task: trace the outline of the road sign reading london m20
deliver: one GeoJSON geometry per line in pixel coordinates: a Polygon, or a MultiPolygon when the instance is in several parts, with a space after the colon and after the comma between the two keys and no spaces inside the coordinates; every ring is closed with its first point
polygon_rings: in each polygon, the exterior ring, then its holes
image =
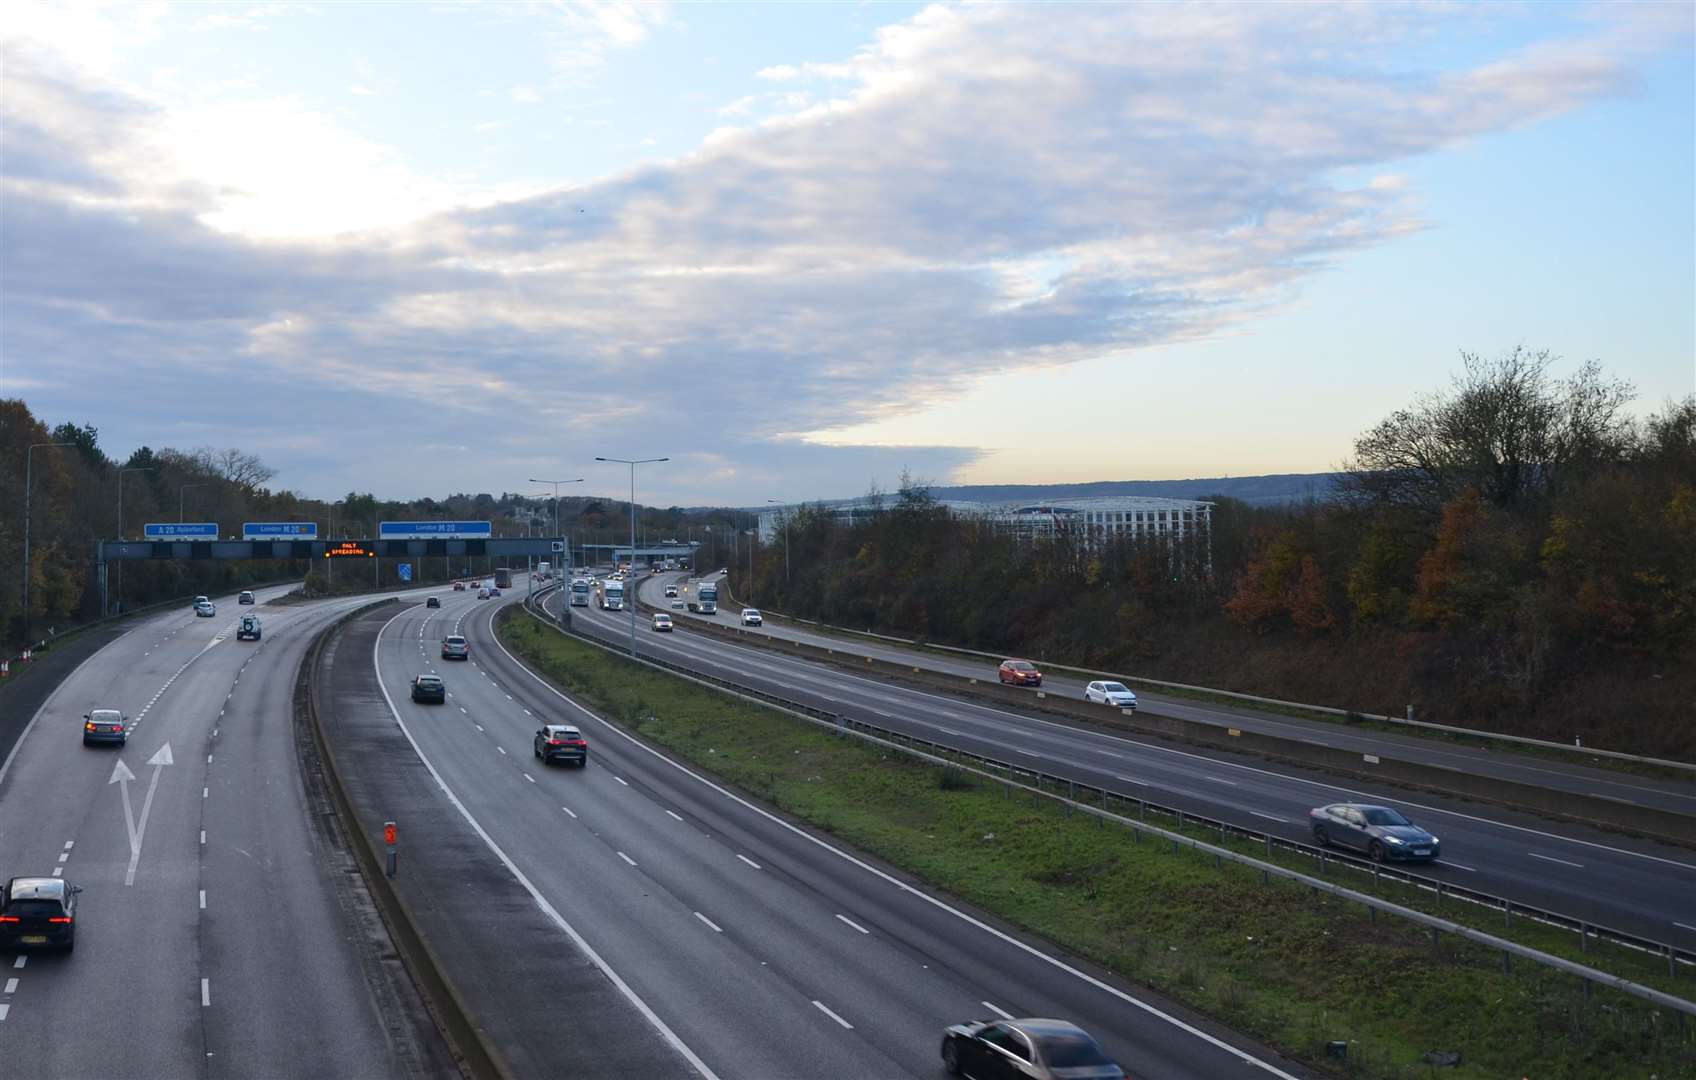
{"type": "Polygon", "coordinates": [[[449,539],[492,539],[492,523],[488,521],[403,521],[399,522],[380,522],[378,538],[384,540],[449,539]]]}
{"type": "Polygon", "coordinates": [[[183,540],[216,541],[219,537],[217,523],[150,523],[144,525],[144,538],[150,540],[183,540]]]}
{"type": "Polygon", "coordinates": [[[317,539],[317,526],[315,522],[298,522],[258,523],[248,522],[243,524],[242,540],[286,539],[313,540],[317,539]]]}

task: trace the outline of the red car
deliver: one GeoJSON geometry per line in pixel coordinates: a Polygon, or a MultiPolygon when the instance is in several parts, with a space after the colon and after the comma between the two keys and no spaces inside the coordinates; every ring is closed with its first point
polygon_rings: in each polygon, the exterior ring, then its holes
{"type": "Polygon", "coordinates": [[[1042,682],[1042,674],[1032,663],[1026,660],[1008,659],[999,664],[998,675],[1001,683],[1019,686],[1040,686],[1042,682]]]}
{"type": "Polygon", "coordinates": [[[465,591],[466,587],[464,581],[454,581],[451,588],[455,591],[465,591]]]}

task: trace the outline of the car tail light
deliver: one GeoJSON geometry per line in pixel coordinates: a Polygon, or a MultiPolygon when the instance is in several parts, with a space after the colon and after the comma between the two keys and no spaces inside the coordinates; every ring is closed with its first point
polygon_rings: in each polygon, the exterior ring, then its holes
{"type": "Polygon", "coordinates": [[[17,916],[8,916],[0,915],[0,923],[18,923],[22,920],[17,916]]]}
{"type": "Polygon", "coordinates": [[[69,924],[73,923],[73,917],[67,916],[59,916],[55,917],[49,917],[48,922],[54,924],[69,924]]]}
{"type": "Polygon", "coordinates": [[[563,745],[563,741],[555,739],[549,739],[546,745],[553,746],[558,746],[563,745]]]}
{"type": "Polygon", "coordinates": [[[575,747],[586,748],[586,741],[582,740],[574,740],[569,744],[575,747]]]}
{"type": "Polygon", "coordinates": [[[97,726],[92,722],[87,722],[85,725],[85,731],[93,732],[97,730],[97,726]]]}

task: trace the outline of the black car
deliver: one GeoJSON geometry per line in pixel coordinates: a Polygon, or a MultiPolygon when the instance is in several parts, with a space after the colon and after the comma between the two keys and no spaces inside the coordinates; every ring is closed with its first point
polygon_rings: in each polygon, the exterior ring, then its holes
{"type": "Polygon", "coordinates": [[[1429,861],[1440,857],[1440,843],[1437,837],[1414,824],[1393,808],[1366,804],[1338,803],[1310,810],[1310,825],[1316,842],[1323,846],[1338,845],[1362,851],[1375,861],[1429,861]]]}
{"type": "Polygon", "coordinates": [[[1033,1018],[998,1021],[980,1021],[947,1027],[941,1047],[942,1061],[950,1074],[971,1076],[980,1080],[1032,1077],[1042,1080],[1124,1080],[1126,1073],[1107,1055],[1087,1032],[1065,1020],[1033,1018]]]}
{"type": "Polygon", "coordinates": [[[0,950],[9,951],[43,948],[57,948],[70,953],[74,947],[76,897],[82,890],[60,878],[14,877],[0,893],[0,950]]]}
{"type": "Polygon", "coordinates": [[[414,677],[411,683],[411,699],[415,702],[429,702],[445,704],[445,683],[438,675],[422,674],[414,677]]]}
{"type": "Polygon", "coordinates": [[[578,727],[567,725],[548,724],[538,730],[533,741],[533,754],[547,764],[559,759],[585,767],[588,750],[587,743],[578,727]]]}
{"type": "Polygon", "coordinates": [[[427,598],[425,607],[430,608],[441,608],[439,597],[431,596],[427,598]]]}

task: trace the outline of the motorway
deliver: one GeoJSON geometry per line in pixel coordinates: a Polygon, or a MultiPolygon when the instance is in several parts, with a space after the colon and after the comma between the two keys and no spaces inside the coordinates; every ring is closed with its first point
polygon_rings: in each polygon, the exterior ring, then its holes
{"type": "Polygon", "coordinates": [[[392,952],[374,908],[349,882],[351,866],[303,778],[292,710],[296,670],[311,638],[359,599],[276,606],[265,603],[286,590],[260,589],[255,607],[218,596],[216,618],[197,618],[187,609],[150,616],[85,661],[48,698],[0,771],[0,876],[60,876],[82,888],[74,954],[0,954],[0,1058],[8,1075],[40,1077],[147,1076],[442,1076],[456,1069],[392,952]],[[82,714],[94,707],[121,708],[135,728],[123,749],[81,745],[82,714]],[[235,620],[249,611],[262,616],[264,635],[259,643],[236,641],[235,620]]]}
{"type": "MultiPolygon", "coordinates": [[[[972,752],[1026,766],[1292,840],[1310,841],[1306,812],[1313,806],[1352,798],[1387,803],[1435,831],[1443,839],[1444,859],[1417,870],[1427,876],[1689,950],[1696,949],[1696,860],[1687,850],[1440,796],[1373,789],[1321,773],[1251,758],[1072,726],[1047,717],[928,690],[907,688],[821,664],[687,632],[689,613],[669,609],[680,630],[669,635],[650,632],[646,615],[638,614],[638,646],[670,661],[776,695],[972,752]]],[[[625,613],[604,613],[593,607],[573,607],[575,627],[624,645],[627,625],[625,613]]],[[[659,591],[674,574],[644,580],[644,600],[664,608],[659,591]]],[[[544,600],[556,614],[560,598],[557,590],[544,600]]]]}
{"type": "Polygon", "coordinates": [[[472,593],[444,593],[441,609],[412,606],[398,613],[377,638],[374,664],[395,716],[437,778],[546,905],[559,913],[664,1029],[683,1062],[710,1076],[764,1078],[940,1075],[939,1040],[945,1024],[997,1014],[1064,1016],[1085,1025],[1133,1074],[1175,1080],[1308,1075],[1306,1070],[1211,1024],[1019,936],[743,799],[602,721],[544,684],[497,643],[491,624],[500,607],[522,600],[522,585],[497,601],[477,601],[472,593]],[[576,723],[588,736],[592,755],[585,769],[545,766],[531,756],[531,736],[543,721],[576,723]],[[425,671],[443,675],[451,695],[446,705],[415,705],[404,692],[410,677],[425,671]],[[442,662],[436,641],[456,629],[472,643],[470,663],[442,662]]]}

